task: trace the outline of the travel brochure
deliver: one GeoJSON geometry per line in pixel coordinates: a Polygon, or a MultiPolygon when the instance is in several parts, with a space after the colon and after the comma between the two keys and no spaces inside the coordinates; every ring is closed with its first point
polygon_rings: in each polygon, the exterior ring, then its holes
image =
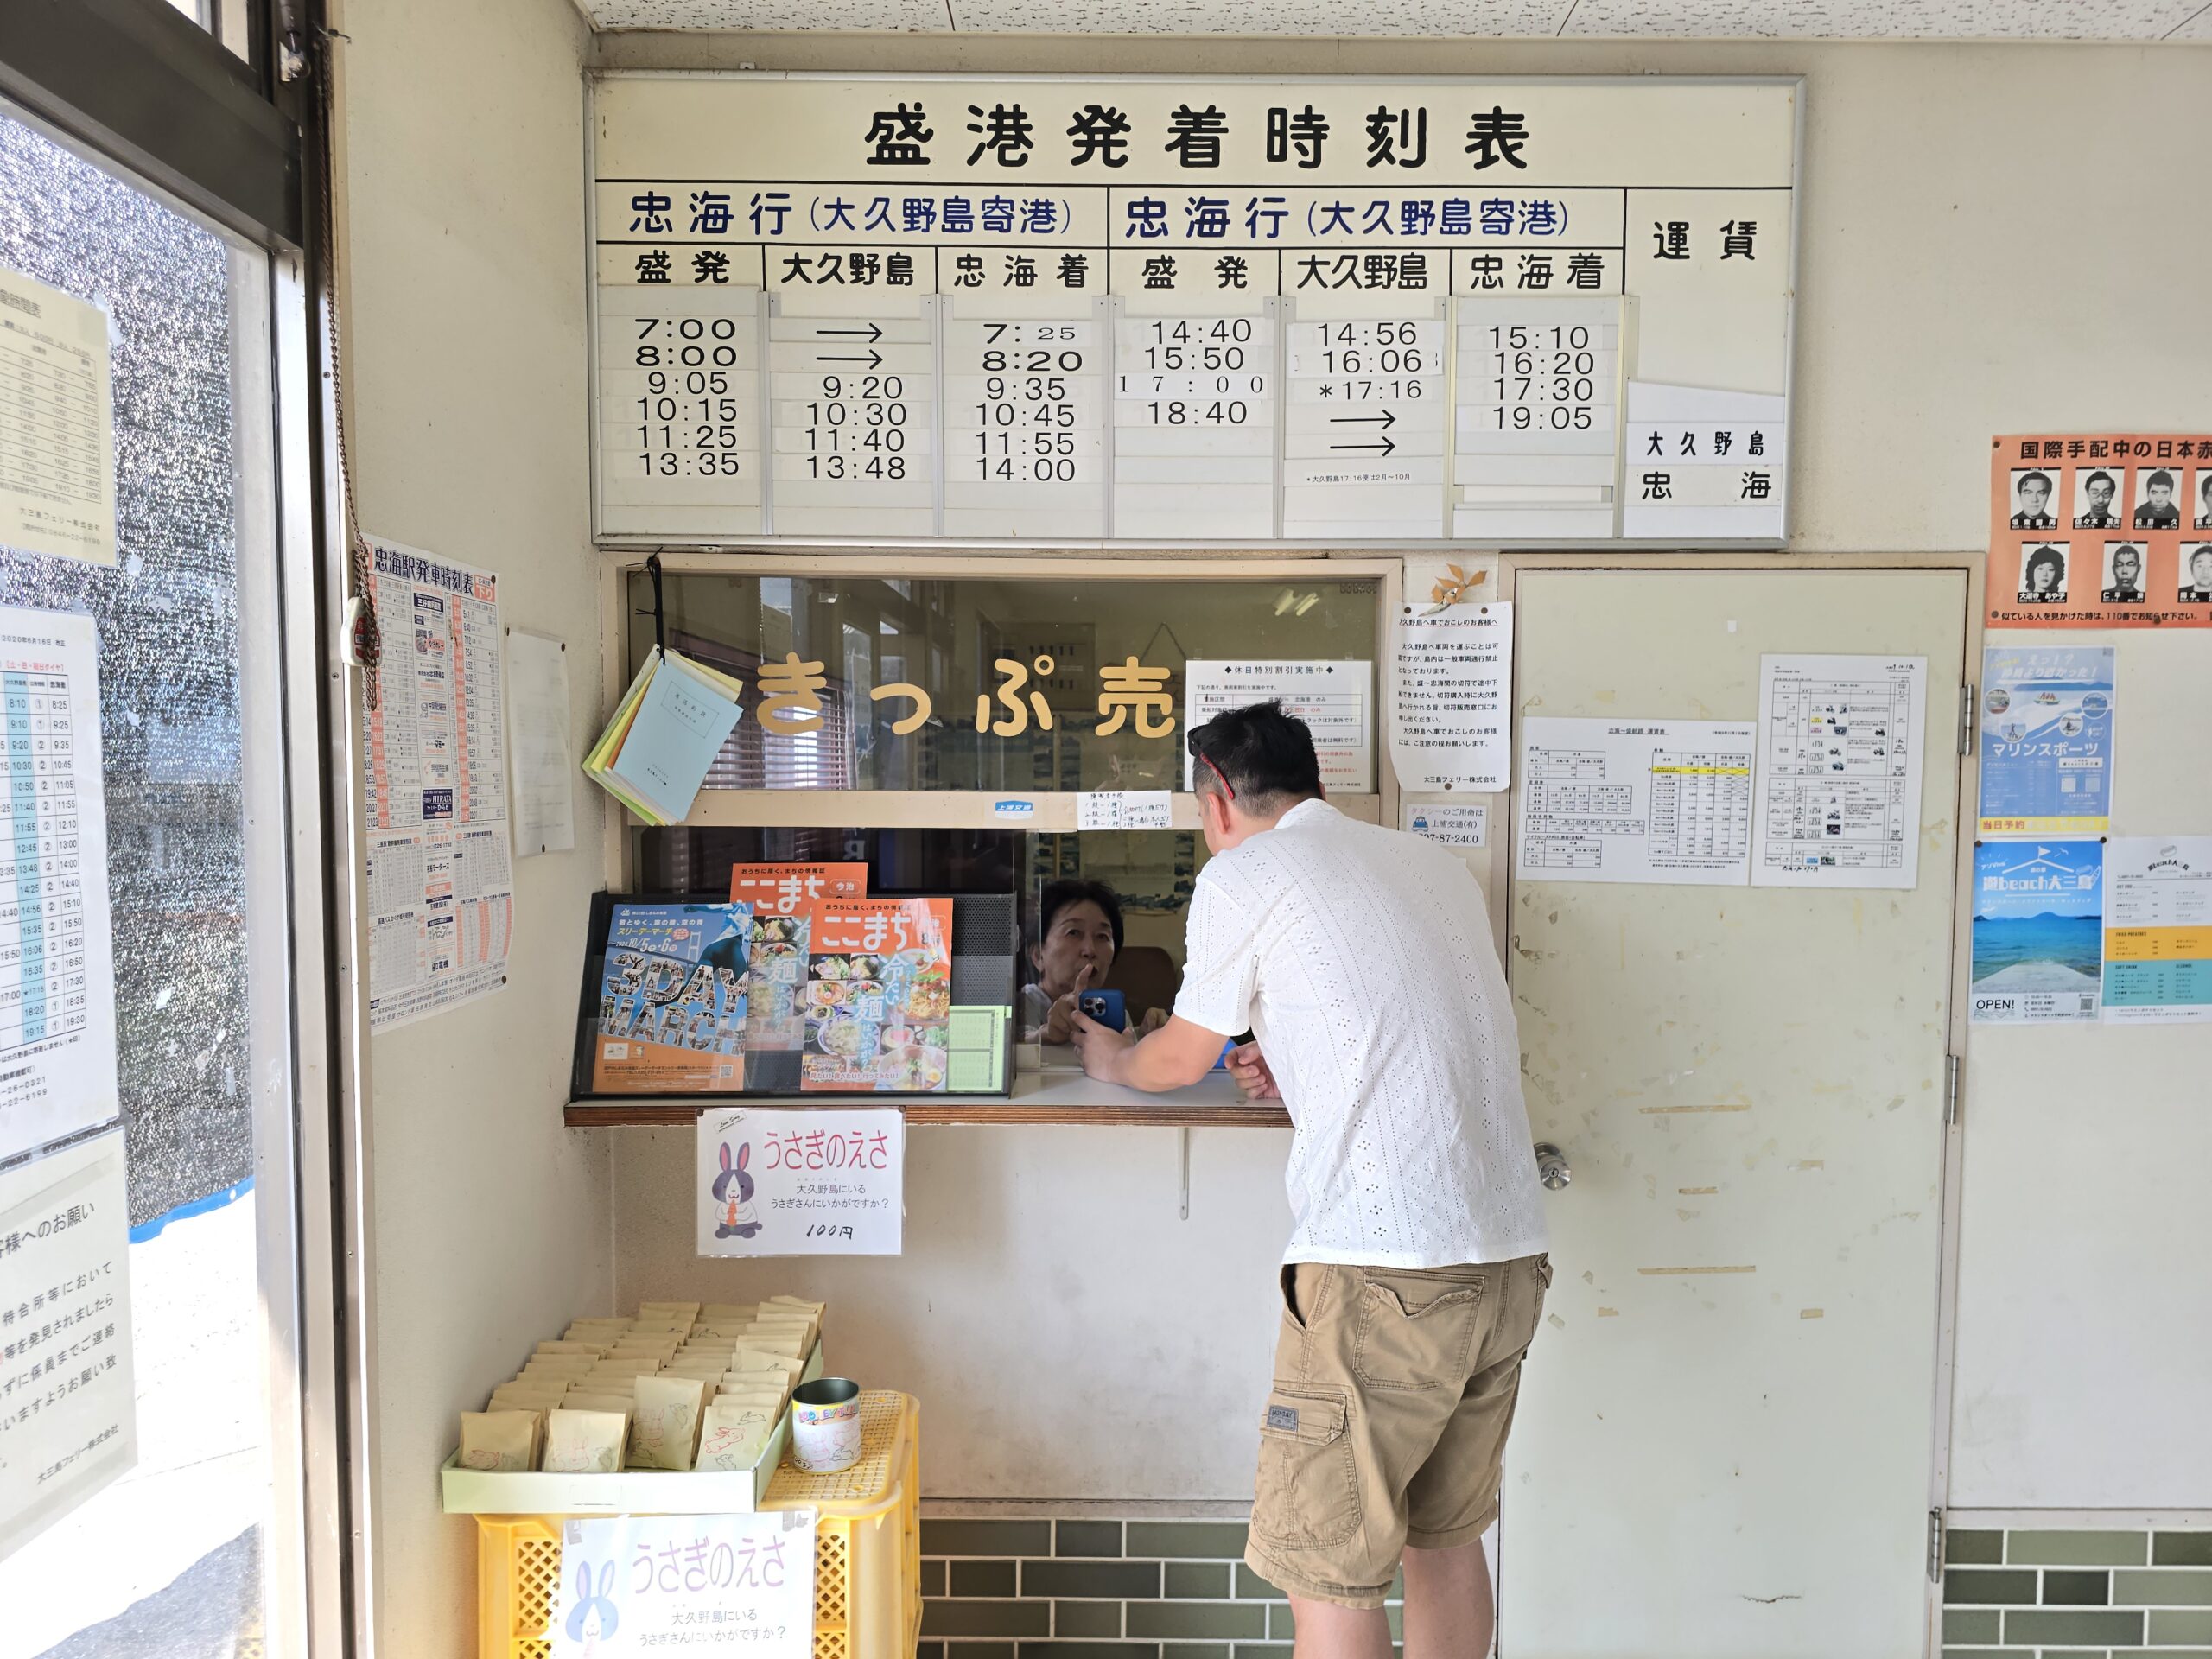
{"type": "Polygon", "coordinates": [[[808,959],[806,1030],[802,1088],[805,1091],[942,1092],[947,1090],[950,1070],[948,1038],[951,1008],[950,941],[952,902],[949,898],[826,901],[813,909],[808,959]]]}
{"type": "Polygon", "coordinates": [[[1009,1027],[1004,1007],[952,1006],[951,898],[866,898],[867,866],[860,863],[752,863],[734,868],[729,900],[605,899],[604,937],[585,1012],[591,1023],[589,1087],[594,1095],[996,1092],[1002,1089],[1009,1027]]]}

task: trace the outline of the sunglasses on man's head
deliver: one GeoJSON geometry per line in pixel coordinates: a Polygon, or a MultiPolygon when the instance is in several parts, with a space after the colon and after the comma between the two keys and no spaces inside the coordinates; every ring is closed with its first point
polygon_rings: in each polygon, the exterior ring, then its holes
{"type": "Polygon", "coordinates": [[[1232,800],[1236,799],[1236,791],[1218,765],[1201,749],[1198,735],[1194,731],[1186,741],[1189,753],[1196,759],[1206,765],[1213,772],[1219,782],[1226,798],[1232,800]]]}

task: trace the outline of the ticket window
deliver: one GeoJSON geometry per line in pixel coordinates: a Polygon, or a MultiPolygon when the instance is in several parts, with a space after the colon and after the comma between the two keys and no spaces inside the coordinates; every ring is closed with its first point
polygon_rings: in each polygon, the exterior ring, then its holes
{"type": "MultiPolygon", "coordinates": [[[[1344,810],[1374,819],[1392,782],[1378,745],[1381,629],[1397,583],[1395,561],[1239,561],[1234,575],[1127,561],[1069,577],[1042,561],[1009,559],[979,575],[972,559],[944,575],[821,574],[794,560],[786,574],[738,573],[707,556],[664,570],[658,620],[652,578],[642,568],[625,573],[626,665],[656,638],[740,679],[743,714],[684,825],[629,830],[620,876],[641,892],[723,892],[732,863],[763,860],[867,861],[872,893],[1012,895],[1022,937],[1009,987],[1018,1037],[1038,1032],[1052,975],[1039,953],[1045,901],[1059,883],[1098,884],[1116,898],[1122,938],[1099,988],[1116,993],[1125,1019],[1172,1007],[1182,971],[1188,903],[1206,855],[1185,774],[1191,688],[1223,683],[1209,662],[1259,664],[1261,696],[1278,686],[1270,666],[1293,665],[1331,687],[1330,717],[1363,722],[1369,741],[1330,796],[1344,810]],[[1096,791],[1166,791],[1172,822],[1164,829],[1079,830],[1077,798],[1096,791]]],[[[1071,1051],[1023,1045],[1024,1065],[1071,1071],[1071,1051]]]]}

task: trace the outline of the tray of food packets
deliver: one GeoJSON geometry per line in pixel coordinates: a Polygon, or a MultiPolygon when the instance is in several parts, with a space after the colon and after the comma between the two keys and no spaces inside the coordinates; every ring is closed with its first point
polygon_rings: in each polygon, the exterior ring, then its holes
{"type": "Polygon", "coordinates": [[[634,1316],[579,1319],[557,1338],[541,1342],[517,1375],[493,1389],[484,1410],[461,1414],[459,1446],[442,1468],[442,1505],[448,1514],[743,1513],[757,1510],[788,1444],[791,1391],[823,1375],[823,1303],[780,1295],[753,1305],[644,1301],[634,1316]]]}

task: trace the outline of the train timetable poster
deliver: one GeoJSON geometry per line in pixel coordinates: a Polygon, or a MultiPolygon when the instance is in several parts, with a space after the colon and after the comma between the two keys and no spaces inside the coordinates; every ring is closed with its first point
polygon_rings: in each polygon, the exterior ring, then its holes
{"type": "Polygon", "coordinates": [[[594,276],[596,531],[606,539],[1277,543],[1662,540],[1693,523],[1700,540],[1774,544],[1782,539],[1800,82],[1789,79],[1299,79],[609,73],[595,81],[588,214],[594,276]]]}

